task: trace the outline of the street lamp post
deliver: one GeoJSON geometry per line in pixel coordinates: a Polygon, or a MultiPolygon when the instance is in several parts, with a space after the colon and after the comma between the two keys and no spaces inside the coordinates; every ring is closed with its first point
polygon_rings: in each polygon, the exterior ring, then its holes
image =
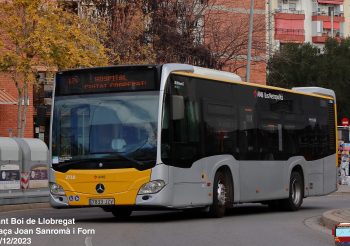
{"type": "Polygon", "coordinates": [[[251,58],[252,40],[253,27],[254,9],[254,0],[251,0],[250,7],[249,25],[248,43],[247,63],[246,72],[246,81],[249,82],[250,82],[250,73],[251,67],[250,69],[251,63],[251,58]]]}
{"type": "Polygon", "coordinates": [[[268,59],[270,59],[272,55],[272,5],[271,0],[268,0],[267,5],[268,3],[268,59]]]}
{"type": "Polygon", "coordinates": [[[334,9],[331,9],[331,38],[334,38],[334,9]]]}

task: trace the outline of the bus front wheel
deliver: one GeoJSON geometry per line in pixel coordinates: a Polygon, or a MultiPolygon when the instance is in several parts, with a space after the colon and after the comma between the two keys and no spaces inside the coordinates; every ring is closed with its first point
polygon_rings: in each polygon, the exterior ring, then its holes
{"type": "Polygon", "coordinates": [[[210,205],[209,213],[211,217],[213,217],[217,218],[225,216],[226,204],[228,200],[229,189],[230,189],[229,185],[229,181],[226,174],[221,171],[218,171],[215,175],[214,179],[213,194],[213,202],[211,206],[210,205]]]}
{"type": "Polygon", "coordinates": [[[292,172],[290,179],[289,196],[287,199],[283,200],[283,207],[287,210],[291,211],[295,211],[299,209],[300,208],[303,201],[304,193],[304,184],[302,176],[299,172],[292,172]]]}

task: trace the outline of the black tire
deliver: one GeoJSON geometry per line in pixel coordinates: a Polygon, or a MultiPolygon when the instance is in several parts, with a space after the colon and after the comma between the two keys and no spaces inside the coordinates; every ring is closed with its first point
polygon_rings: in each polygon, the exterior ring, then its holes
{"type": "Polygon", "coordinates": [[[132,209],[128,207],[116,207],[112,209],[111,210],[111,211],[115,218],[120,219],[124,219],[128,218],[131,214],[132,213],[132,209]]]}
{"type": "Polygon", "coordinates": [[[284,209],[290,211],[294,211],[298,210],[301,206],[303,201],[304,195],[304,184],[302,176],[299,172],[292,172],[290,179],[289,193],[289,197],[286,199],[282,200],[282,205],[284,209]]]}
{"type": "Polygon", "coordinates": [[[230,187],[230,183],[227,176],[224,172],[218,171],[215,175],[214,179],[213,192],[213,202],[209,209],[209,214],[211,217],[218,218],[223,217],[225,214],[228,197],[227,197],[229,193],[230,187]]]}

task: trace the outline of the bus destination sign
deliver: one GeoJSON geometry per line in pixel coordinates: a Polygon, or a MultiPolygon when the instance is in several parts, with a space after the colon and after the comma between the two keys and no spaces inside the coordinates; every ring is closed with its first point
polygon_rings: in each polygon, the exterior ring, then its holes
{"type": "Polygon", "coordinates": [[[78,94],[101,93],[111,92],[132,91],[156,90],[156,68],[152,67],[136,67],[132,68],[124,67],[112,67],[110,68],[98,68],[73,71],[64,72],[57,75],[56,91],[56,95],[69,95],[78,94]]]}

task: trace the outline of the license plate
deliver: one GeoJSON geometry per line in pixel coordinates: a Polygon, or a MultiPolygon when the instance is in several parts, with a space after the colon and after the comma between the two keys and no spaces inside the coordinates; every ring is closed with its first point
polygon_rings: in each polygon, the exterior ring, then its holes
{"type": "Polygon", "coordinates": [[[107,198],[108,199],[89,199],[89,204],[92,205],[113,205],[115,204],[115,200],[112,198],[111,199],[107,198]]]}

